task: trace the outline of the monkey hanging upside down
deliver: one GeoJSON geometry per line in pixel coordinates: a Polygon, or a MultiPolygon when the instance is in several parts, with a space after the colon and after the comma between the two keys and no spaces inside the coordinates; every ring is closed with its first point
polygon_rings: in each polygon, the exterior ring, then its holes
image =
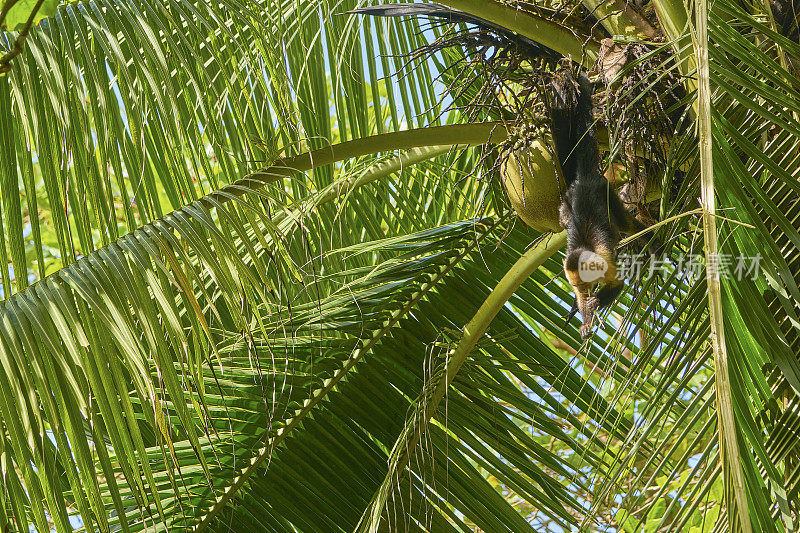
{"type": "MultiPolygon", "coordinates": [[[[577,77],[567,71],[560,71],[552,83],[553,102],[549,106],[553,139],[562,170],[566,191],[559,207],[559,222],[567,231],[567,250],[564,265],[565,274],[576,295],[575,304],[569,318],[578,310],[582,316],[581,336],[587,339],[591,334],[594,314],[614,301],[624,288],[623,281],[617,278],[616,256],[621,235],[636,233],[645,226],[632,216],[600,170],[600,159],[593,125],[592,104],[592,86],[583,70],[577,77]]],[[[471,29],[459,30],[462,38],[457,35],[445,38],[420,49],[428,53],[459,44],[480,49],[479,58],[491,47],[513,49],[517,55],[533,61],[538,57],[558,60],[559,54],[537,42],[479,17],[438,4],[428,3],[398,3],[360,8],[350,12],[386,17],[423,16],[436,21],[437,26],[465,24],[471,29]]]]}
{"type": "Polygon", "coordinates": [[[578,310],[582,316],[581,336],[585,339],[591,336],[594,313],[615,301],[625,285],[617,276],[616,257],[619,242],[622,234],[633,234],[645,228],[625,207],[617,193],[600,170],[599,152],[593,125],[592,102],[592,87],[585,73],[579,73],[577,79],[568,71],[555,76],[553,83],[553,103],[551,107],[551,127],[555,146],[567,189],[559,209],[561,225],[567,230],[567,251],[563,264],[566,277],[575,292],[576,300],[569,318],[578,310]]]}

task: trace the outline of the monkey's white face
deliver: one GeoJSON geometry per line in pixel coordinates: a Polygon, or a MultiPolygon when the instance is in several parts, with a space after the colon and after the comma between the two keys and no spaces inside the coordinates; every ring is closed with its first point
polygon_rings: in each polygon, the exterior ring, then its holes
{"type": "Polygon", "coordinates": [[[585,249],[580,256],[578,264],[578,274],[581,280],[586,283],[594,283],[604,278],[609,266],[608,262],[600,255],[594,252],[585,249]]]}
{"type": "Polygon", "coordinates": [[[616,266],[613,255],[607,248],[600,246],[595,252],[587,250],[581,253],[578,263],[578,270],[572,270],[567,269],[565,257],[564,264],[564,269],[566,278],[575,291],[577,296],[582,295],[586,298],[600,281],[607,284],[616,284],[616,266]]]}

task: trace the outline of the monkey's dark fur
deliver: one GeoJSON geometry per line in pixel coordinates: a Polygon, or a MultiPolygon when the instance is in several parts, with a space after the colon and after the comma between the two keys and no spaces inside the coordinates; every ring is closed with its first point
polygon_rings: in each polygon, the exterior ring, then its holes
{"type": "Polygon", "coordinates": [[[594,129],[591,96],[594,90],[585,73],[580,73],[576,80],[569,71],[556,76],[552,84],[553,102],[551,109],[551,129],[567,190],[560,208],[561,225],[567,230],[567,251],[564,263],[565,273],[576,294],[576,307],[583,317],[582,338],[590,337],[594,313],[612,303],[621,292],[624,284],[616,276],[616,250],[622,234],[632,234],[644,228],[625,208],[617,194],[600,170],[599,153],[594,129]],[[596,280],[584,281],[581,277],[581,262],[591,258],[591,253],[599,256],[607,267],[604,275],[596,280]],[[599,281],[604,285],[594,294],[590,293],[599,281]]]}
{"type": "MultiPolygon", "coordinates": [[[[645,228],[626,209],[616,192],[601,172],[598,148],[594,130],[591,98],[593,89],[585,73],[580,73],[576,79],[568,70],[555,75],[552,85],[552,103],[550,107],[551,128],[555,146],[567,189],[559,209],[561,225],[567,230],[567,251],[564,263],[565,275],[575,291],[576,301],[574,308],[580,312],[584,320],[580,330],[584,339],[591,335],[594,314],[614,301],[623,288],[623,282],[617,278],[616,263],[616,250],[622,234],[635,232],[645,228]],[[596,254],[608,266],[604,275],[596,280],[584,281],[580,277],[581,264],[589,253],[596,254]],[[598,291],[594,288],[602,283],[598,291]]],[[[362,8],[352,12],[380,16],[425,16],[447,23],[466,23],[478,29],[465,32],[460,38],[451,38],[427,46],[421,51],[430,52],[457,44],[480,46],[493,46],[503,49],[514,49],[519,54],[529,59],[558,56],[552,49],[481,18],[437,4],[393,4],[362,8]]]]}

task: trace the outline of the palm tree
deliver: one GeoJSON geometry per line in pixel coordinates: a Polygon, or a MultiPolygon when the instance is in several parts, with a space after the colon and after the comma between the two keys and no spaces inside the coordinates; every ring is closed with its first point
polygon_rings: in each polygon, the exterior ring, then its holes
{"type": "MultiPolygon", "coordinates": [[[[443,4],[503,26],[591,67],[608,35],[650,50],[635,64],[659,64],[658,76],[677,73],[685,92],[689,127],[666,136],[668,157],[659,167],[665,186],[683,175],[681,190],[659,202],[673,264],[664,274],[630,285],[589,342],[581,341],[575,321],[563,324],[573,296],[560,274],[564,234],[542,235],[517,222],[491,169],[508,131],[491,109],[460,104],[507,93],[487,93],[480,83],[444,92],[460,79],[483,79],[467,47],[447,48],[408,64],[409,54],[453,29],[406,19],[376,20],[350,13],[358,2],[289,1],[83,0],[64,4],[30,31],[0,82],[0,261],[4,301],[0,305],[0,526],[3,531],[137,530],[256,531],[558,531],[584,529],[639,531],[795,530],[798,519],[799,268],[798,185],[800,82],[793,67],[800,50],[783,3],[742,4],[733,0],[699,1],[689,10],[677,0],[552,2],[445,0],[443,4]],[[738,279],[717,278],[696,259],[733,271],[737,258],[758,258],[757,269],[738,279]]],[[[623,152],[631,131],[609,125],[608,159],[623,152]]],[[[647,94],[647,76],[624,87],[628,94],[647,94]]],[[[8,31],[0,41],[9,50],[19,35],[8,31]]],[[[631,80],[632,64],[618,78],[631,80]]]]}

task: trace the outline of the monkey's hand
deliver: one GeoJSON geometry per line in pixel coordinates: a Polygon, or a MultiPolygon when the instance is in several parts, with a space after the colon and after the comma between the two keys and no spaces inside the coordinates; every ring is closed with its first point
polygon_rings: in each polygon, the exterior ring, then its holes
{"type": "Polygon", "coordinates": [[[579,306],[583,321],[580,330],[581,338],[585,340],[591,337],[592,333],[594,314],[600,306],[600,302],[596,296],[588,296],[583,299],[582,303],[579,299],[579,306]]]}
{"type": "Polygon", "coordinates": [[[588,324],[584,322],[585,323],[581,325],[580,330],[581,338],[585,340],[589,339],[592,335],[592,327],[591,323],[588,324]]]}
{"type": "Polygon", "coordinates": [[[607,283],[597,291],[595,295],[582,298],[583,301],[579,298],[578,304],[583,318],[583,323],[580,329],[581,337],[587,340],[592,334],[592,330],[594,315],[600,310],[610,305],[617,298],[624,288],[624,283],[620,280],[616,280],[607,283]]]}
{"type": "Polygon", "coordinates": [[[565,321],[565,325],[567,325],[571,319],[575,316],[580,308],[583,321],[579,329],[580,333],[582,339],[587,339],[591,336],[592,328],[593,310],[584,303],[582,304],[577,297],[565,321]]]}

